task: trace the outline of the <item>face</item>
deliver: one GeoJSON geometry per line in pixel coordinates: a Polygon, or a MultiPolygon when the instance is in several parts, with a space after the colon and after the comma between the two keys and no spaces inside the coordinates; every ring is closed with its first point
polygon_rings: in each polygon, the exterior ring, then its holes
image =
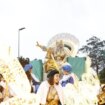
{"type": "Polygon", "coordinates": [[[63,43],[59,42],[56,44],[57,48],[61,48],[60,49],[64,47],[63,43]]]}
{"type": "Polygon", "coordinates": [[[58,83],[60,78],[59,77],[60,75],[59,74],[55,74],[54,77],[54,84],[58,83]]]}
{"type": "Polygon", "coordinates": [[[32,73],[32,69],[28,70],[31,72],[29,73],[32,73]]]}
{"type": "Polygon", "coordinates": [[[69,72],[63,70],[63,74],[66,75],[70,74],[69,73],[69,72]]]}

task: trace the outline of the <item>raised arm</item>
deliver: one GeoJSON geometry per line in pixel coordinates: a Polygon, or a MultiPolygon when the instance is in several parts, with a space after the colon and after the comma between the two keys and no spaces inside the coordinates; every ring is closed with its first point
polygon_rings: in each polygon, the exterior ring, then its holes
{"type": "Polygon", "coordinates": [[[47,51],[47,47],[39,44],[40,43],[36,42],[36,46],[40,47],[43,51],[47,51]]]}

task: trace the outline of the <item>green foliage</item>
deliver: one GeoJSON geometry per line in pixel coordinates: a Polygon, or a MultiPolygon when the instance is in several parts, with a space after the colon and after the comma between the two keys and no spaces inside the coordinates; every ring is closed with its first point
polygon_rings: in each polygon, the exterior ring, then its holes
{"type": "Polygon", "coordinates": [[[87,55],[91,58],[92,62],[92,63],[91,67],[92,65],[93,69],[97,70],[96,71],[98,75],[98,71],[103,69],[104,67],[105,69],[105,40],[101,41],[100,39],[95,36],[93,36],[86,41],[87,43],[87,45],[81,46],[83,47],[79,49],[80,52],[87,53],[87,55]]]}
{"type": "Polygon", "coordinates": [[[105,83],[105,67],[103,70],[99,72],[98,76],[100,80],[101,83],[105,83]]]}

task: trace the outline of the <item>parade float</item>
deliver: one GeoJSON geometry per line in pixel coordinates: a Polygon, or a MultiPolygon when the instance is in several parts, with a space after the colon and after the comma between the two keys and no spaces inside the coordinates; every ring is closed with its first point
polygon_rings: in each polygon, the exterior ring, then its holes
{"type": "Polygon", "coordinates": [[[100,84],[98,77],[96,73],[91,67],[91,58],[87,56],[83,57],[78,57],[77,55],[79,47],[79,41],[75,36],[68,33],[61,33],[56,35],[50,39],[47,46],[44,46],[37,42],[37,46],[41,48],[42,50],[47,52],[44,62],[43,66],[44,72],[44,80],[49,69],[51,68],[55,68],[59,70],[61,74],[62,70],[61,69],[62,64],[66,62],[70,63],[72,67],[72,71],[74,74],[74,81],[75,79],[74,85],[70,84],[63,88],[64,90],[64,96],[65,104],[68,105],[98,105],[98,100],[97,95],[99,94],[100,84]]]}
{"type": "MultiPolygon", "coordinates": [[[[100,83],[96,73],[95,72],[91,67],[91,60],[88,56],[84,57],[77,57],[77,54],[79,46],[79,40],[74,36],[68,33],[62,33],[56,35],[49,40],[48,45],[44,46],[38,43],[37,41],[37,46],[47,53],[43,64],[41,60],[37,60],[31,61],[31,65],[32,63],[33,67],[42,68],[38,70],[33,68],[33,72],[35,73],[35,69],[39,73],[41,77],[39,77],[40,79],[44,76],[43,80],[47,79],[46,78],[46,75],[49,69],[51,68],[55,68],[57,69],[62,73],[61,67],[64,62],[67,62],[71,64],[72,66],[72,72],[74,73],[74,77],[75,81],[74,85],[70,84],[66,85],[67,86],[63,88],[64,93],[64,97],[65,105],[98,105],[98,100],[97,95],[99,91],[100,87],[100,83]]],[[[19,62],[17,58],[14,57],[12,53],[11,48],[7,46],[1,45],[0,48],[1,52],[0,53],[0,73],[4,75],[3,76],[6,81],[6,99],[1,103],[0,104],[3,105],[39,105],[37,94],[30,93],[31,88],[28,80],[22,67],[19,62]],[[13,90],[13,91],[15,94],[14,96],[9,98],[9,91],[8,86],[10,85],[13,90]]]]}

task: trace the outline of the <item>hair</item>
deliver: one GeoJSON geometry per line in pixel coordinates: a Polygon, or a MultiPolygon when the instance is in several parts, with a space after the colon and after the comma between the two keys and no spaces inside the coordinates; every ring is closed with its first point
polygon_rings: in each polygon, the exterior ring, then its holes
{"type": "MultiPolygon", "coordinates": [[[[25,72],[30,83],[33,79],[30,72],[30,71],[27,71],[25,72]]],[[[31,92],[33,92],[33,89],[31,85],[31,92]]]]}
{"type": "MultiPolygon", "coordinates": [[[[50,85],[54,85],[54,76],[50,78],[48,78],[48,82],[50,85]]],[[[56,83],[56,85],[60,84],[58,83],[60,82],[56,83]]]]}
{"type": "Polygon", "coordinates": [[[53,76],[49,78],[48,77],[48,82],[50,85],[54,85],[54,76],[53,76]]]}
{"type": "MultiPolygon", "coordinates": [[[[48,82],[50,85],[54,85],[54,76],[55,74],[59,74],[59,73],[56,69],[52,69],[54,70],[49,71],[48,76],[47,74],[48,82]]],[[[57,85],[59,84],[57,83],[56,83],[57,85]]]]}
{"type": "Polygon", "coordinates": [[[32,77],[30,71],[27,71],[25,72],[29,81],[33,80],[32,79],[32,77]]]}

